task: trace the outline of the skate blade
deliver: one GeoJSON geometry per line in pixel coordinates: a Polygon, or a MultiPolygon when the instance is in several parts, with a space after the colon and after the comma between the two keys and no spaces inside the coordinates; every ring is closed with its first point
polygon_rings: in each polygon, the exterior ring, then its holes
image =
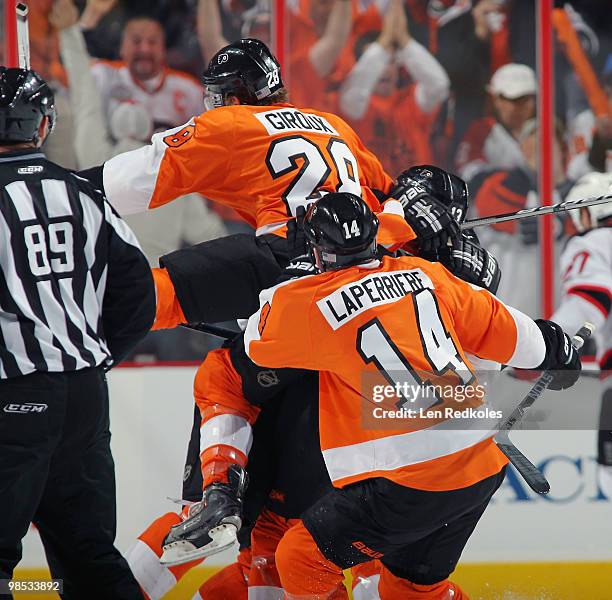
{"type": "Polygon", "coordinates": [[[235,525],[231,524],[222,524],[208,531],[212,541],[199,549],[189,541],[177,541],[164,546],[163,552],[159,560],[162,566],[175,566],[214,555],[233,546],[237,541],[237,529],[235,525]]]}

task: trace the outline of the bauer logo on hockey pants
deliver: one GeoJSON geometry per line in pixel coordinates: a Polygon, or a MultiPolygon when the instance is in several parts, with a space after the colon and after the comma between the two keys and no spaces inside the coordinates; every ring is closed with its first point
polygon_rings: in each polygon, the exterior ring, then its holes
{"type": "Polygon", "coordinates": [[[16,413],[21,414],[38,413],[42,413],[46,411],[48,407],[48,405],[41,403],[22,403],[24,404],[11,403],[4,406],[3,410],[7,413],[16,413]]]}
{"type": "Polygon", "coordinates": [[[352,543],[353,547],[363,554],[367,555],[371,558],[376,559],[380,558],[385,555],[380,552],[374,550],[370,548],[361,541],[356,541],[352,543]]]}

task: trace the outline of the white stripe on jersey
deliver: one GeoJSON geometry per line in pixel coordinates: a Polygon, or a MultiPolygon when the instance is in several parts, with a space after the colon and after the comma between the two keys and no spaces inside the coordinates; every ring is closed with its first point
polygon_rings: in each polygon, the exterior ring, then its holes
{"type": "MultiPolygon", "coordinates": [[[[22,282],[17,273],[14,257],[10,252],[5,255],[5,264],[2,266],[7,285],[16,304],[23,315],[35,324],[35,336],[40,346],[49,370],[63,370],[62,351],[53,345],[53,337],[47,325],[40,320],[33,311],[30,305],[22,282]]],[[[34,366],[28,358],[23,345],[23,353],[14,355],[20,370],[24,374],[34,371],[34,366]]],[[[12,237],[9,227],[2,213],[0,211],[0,239],[5,240],[5,243],[10,244],[12,237]]],[[[20,331],[17,337],[21,338],[20,331]]]]}
{"type": "Polygon", "coordinates": [[[544,359],[546,355],[546,345],[540,329],[532,319],[520,311],[510,306],[504,305],[514,320],[516,326],[517,336],[515,349],[513,355],[508,361],[508,365],[518,368],[524,368],[531,369],[537,367],[544,359]]]}
{"type": "Polygon", "coordinates": [[[180,131],[189,125],[193,125],[196,121],[192,119],[184,124],[153,135],[151,139],[151,144],[114,156],[105,162],[103,168],[103,180],[106,197],[116,211],[122,216],[143,212],[149,209],[161,163],[168,146],[163,140],[169,135],[180,131]]]}
{"type": "Polygon", "coordinates": [[[49,218],[72,216],[73,212],[70,204],[65,181],[59,180],[43,179],[41,183],[49,218]]]}
{"type": "Polygon", "coordinates": [[[6,186],[5,189],[13,201],[14,207],[18,214],[20,221],[26,221],[35,220],[36,216],[31,195],[24,181],[15,181],[6,186]]]}
{"type": "Polygon", "coordinates": [[[83,224],[84,228],[88,233],[84,249],[85,258],[89,269],[91,269],[95,261],[95,246],[102,222],[102,216],[101,212],[93,200],[83,192],[79,192],[79,197],[83,212],[83,224]],[[95,232],[95,235],[89,235],[90,232],[95,232]]]}
{"type": "Polygon", "coordinates": [[[221,414],[213,417],[203,423],[200,428],[200,453],[214,446],[221,444],[237,449],[244,454],[248,456],[252,443],[252,428],[249,422],[245,419],[237,415],[225,414],[221,414]]]}
{"type": "MultiPolygon", "coordinates": [[[[101,351],[99,343],[86,333],[86,320],[83,312],[74,299],[73,278],[63,278],[59,280],[60,292],[64,309],[72,322],[79,330],[83,332],[83,344],[85,349],[92,353],[93,357],[97,365],[101,364],[106,358],[105,353],[101,351]]],[[[97,322],[92,328],[93,332],[97,332],[97,322]]],[[[87,276],[91,280],[89,272],[87,276]]]]}
{"type": "Polygon", "coordinates": [[[98,319],[103,299],[105,285],[101,286],[100,295],[97,291],[91,275],[91,270],[95,261],[95,246],[102,222],[103,217],[99,207],[95,204],[94,200],[83,192],[79,192],[79,197],[83,213],[83,226],[88,233],[83,250],[89,271],[85,284],[84,292],[83,305],[84,314],[87,321],[92,330],[97,331],[98,327],[98,319]],[[96,232],[96,235],[90,235],[89,232],[96,232]]]}
{"type": "Polygon", "coordinates": [[[51,280],[41,280],[36,284],[45,316],[47,321],[53,329],[53,334],[64,349],[66,353],[76,359],[76,370],[89,366],[86,361],[82,358],[79,351],[71,340],[67,328],[67,314],[63,307],[56,299],[52,291],[51,280]]]}
{"type": "Polygon", "coordinates": [[[104,294],[105,294],[106,284],[108,272],[108,268],[109,267],[105,266],[97,286],[96,291],[96,295],[100,308],[101,313],[101,308],[103,304],[104,294]]]}

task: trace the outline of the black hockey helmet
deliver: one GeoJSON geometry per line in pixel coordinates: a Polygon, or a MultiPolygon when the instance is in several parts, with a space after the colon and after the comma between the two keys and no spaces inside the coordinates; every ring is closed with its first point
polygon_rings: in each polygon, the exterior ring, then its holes
{"type": "Polygon", "coordinates": [[[44,117],[49,117],[51,131],[56,119],[56,113],[53,93],[46,82],[35,71],[16,68],[7,68],[0,65],[0,143],[17,143],[38,142],[38,130],[44,117]]]}
{"type": "Polygon", "coordinates": [[[376,237],[379,221],[364,201],[354,194],[343,192],[328,193],[309,207],[304,220],[304,232],[313,252],[316,265],[320,270],[325,271],[351,266],[376,257],[376,237]]]}
{"type": "Polygon", "coordinates": [[[467,183],[456,175],[433,165],[421,165],[411,167],[402,173],[401,176],[408,176],[418,183],[431,195],[446,206],[451,214],[458,223],[462,223],[466,217],[468,208],[469,194],[467,183]]]}
{"type": "Polygon", "coordinates": [[[256,105],[283,87],[279,63],[267,46],[259,40],[251,38],[246,38],[224,47],[214,55],[202,77],[203,82],[206,89],[205,102],[208,109],[225,105],[226,96],[231,94],[240,100],[242,104],[256,105]]]}

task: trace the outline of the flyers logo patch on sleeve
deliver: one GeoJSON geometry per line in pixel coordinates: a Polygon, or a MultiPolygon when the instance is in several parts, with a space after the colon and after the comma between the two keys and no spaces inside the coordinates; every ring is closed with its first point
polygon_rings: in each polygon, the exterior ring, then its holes
{"type": "Polygon", "coordinates": [[[167,146],[174,148],[181,146],[192,138],[195,130],[195,125],[188,125],[176,133],[166,135],[163,139],[167,146]]]}
{"type": "Polygon", "coordinates": [[[271,306],[269,302],[265,302],[267,303],[261,308],[260,313],[260,317],[259,321],[258,326],[259,335],[261,336],[265,327],[269,314],[271,310],[271,306]]]}

